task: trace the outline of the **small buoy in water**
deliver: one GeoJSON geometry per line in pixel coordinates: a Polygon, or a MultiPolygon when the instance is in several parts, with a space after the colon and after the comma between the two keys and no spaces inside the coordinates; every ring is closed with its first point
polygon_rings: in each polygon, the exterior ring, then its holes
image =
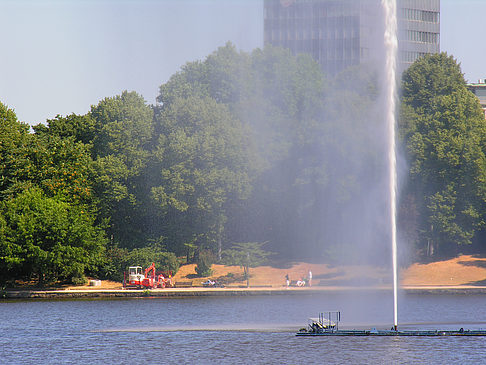
{"type": "Polygon", "coordinates": [[[101,280],[90,280],[89,285],[92,286],[101,286],[101,280]]]}

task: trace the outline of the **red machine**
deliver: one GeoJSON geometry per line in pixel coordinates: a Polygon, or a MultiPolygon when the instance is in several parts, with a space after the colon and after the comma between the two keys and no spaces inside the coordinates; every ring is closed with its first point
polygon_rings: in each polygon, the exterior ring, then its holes
{"type": "Polygon", "coordinates": [[[134,287],[152,289],[160,288],[164,288],[168,286],[172,287],[173,286],[170,273],[167,278],[161,273],[156,273],[155,265],[153,262],[145,271],[145,275],[142,274],[142,268],[138,266],[129,267],[128,284],[126,280],[126,275],[124,275],[124,287],[134,287]]]}
{"type": "Polygon", "coordinates": [[[143,280],[142,281],[142,286],[146,288],[154,289],[159,287],[161,288],[165,288],[166,284],[166,280],[163,274],[156,274],[155,265],[153,262],[150,267],[148,267],[145,271],[145,276],[143,280]]]}

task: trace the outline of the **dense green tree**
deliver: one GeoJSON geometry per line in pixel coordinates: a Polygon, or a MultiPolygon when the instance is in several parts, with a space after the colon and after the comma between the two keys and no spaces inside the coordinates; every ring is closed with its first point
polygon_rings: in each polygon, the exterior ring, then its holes
{"type": "Polygon", "coordinates": [[[72,114],[65,117],[58,115],[56,118],[46,121],[46,124],[39,124],[33,127],[33,129],[37,135],[54,135],[63,138],[73,137],[75,141],[82,142],[83,144],[90,145],[95,137],[96,133],[95,127],[95,121],[89,113],[85,115],[80,115],[72,114]]]}
{"type": "Polygon", "coordinates": [[[90,116],[95,120],[95,128],[96,134],[93,140],[94,148],[94,155],[97,157],[103,157],[111,155],[121,155],[126,161],[127,166],[134,173],[139,170],[146,156],[145,148],[148,144],[152,136],[152,118],[153,114],[152,110],[141,96],[134,92],[130,92],[124,91],[122,94],[111,98],[106,98],[91,108],[90,116]]]}
{"type": "MultiPolygon", "coordinates": [[[[333,80],[327,79],[316,62],[308,55],[292,56],[288,50],[272,47],[256,50],[251,53],[237,52],[233,45],[226,44],[202,61],[187,64],[165,84],[160,87],[158,110],[166,110],[179,99],[208,98],[227,106],[230,112],[241,124],[246,137],[245,153],[249,162],[249,178],[251,193],[247,199],[229,199],[225,205],[225,214],[220,216],[226,242],[269,240],[269,246],[287,256],[304,257],[316,254],[323,255],[325,246],[331,244],[347,244],[361,238],[363,229],[373,235],[378,224],[374,214],[384,210],[384,200],[372,212],[368,200],[376,200],[383,194],[385,169],[383,155],[383,133],[377,132],[385,127],[378,108],[379,82],[375,72],[356,67],[340,74],[333,80]],[[345,221],[357,226],[353,231],[344,225],[345,221]]],[[[197,220],[183,211],[187,226],[197,220]]],[[[165,134],[160,123],[155,125],[156,135],[165,134]]],[[[368,240],[383,241],[384,232],[368,240]]]]}
{"type": "Polygon", "coordinates": [[[93,199],[97,203],[99,223],[109,221],[107,233],[123,246],[135,247],[147,244],[148,232],[145,221],[146,213],[144,212],[150,189],[147,179],[147,165],[150,160],[150,144],[153,136],[152,109],[141,96],[134,92],[125,91],[120,95],[104,99],[94,106],[88,114],[80,116],[74,114],[66,117],[58,116],[54,119],[47,121],[47,126],[39,125],[33,128],[39,136],[59,137],[64,140],[71,139],[83,144],[91,154],[92,162],[83,161],[82,165],[89,168],[91,172],[90,181],[93,199]]]}
{"type": "MultiPolygon", "coordinates": [[[[91,246],[103,253],[102,227],[111,240],[101,274],[111,276],[142,259],[145,267],[153,261],[171,268],[176,255],[219,257],[231,242],[268,242],[268,248],[292,259],[328,255],[341,258],[343,251],[365,252],[376,257],[385,249],[375,242],[387,242],[389,233],[382,223],[387,216],[386,149],[378,73],[362,66],[349,68],[333,78],[324,76],[318,64],[308,55],[293,56],[288,50],[268,46],[250,53],[240,52],[229,42],[203,60],[186,64],[161,87],[156,106],[149,106],[135,91],[102,100],[85,115],[59,116],[35,127],[32,135],[27,125],[18,122],[14,112],[0,102],[0,194],[3,202],[0,212],[0,255],[3,272],[47,280],[80,278],[85,270],[91,271],[100,262],[91,246]],[[65,226],[84,227],[86,234],[63,244],[65,226]],[[74,214],[86,218],[76,223],[74,214]],[[370,242],[365,248],[360,241],[370,242]]],[[[409,182],[404,185],[399,217],[403,235],[425,248],[442,251],[478,241],[478,233],[485,233],[486,191],[486,127],[477,100],[467,89],[458,65],[452,57],[441,54],[422,58],[404,73],[400,133],[409,168],[409,182]]]]}
{"type": "Polygon", "coordinates": [[[0,103],[0,161],[1,174],[0,193],[3,197],[0,212],[0,265],[2,269],[2,280],[37,277],[40,282],[56,280],[82,280],[86,270],[94,270],[103,253],[104,243],[102,230],[94,224],[94,206],[90,181],[91,161],[89,150],[83,143],[75,141],[73,137],[47,133],[46,129],[30,135],[28,126],[17,121],[15,114],[0,103]]]}
{"type": "Polygon", "coordinates": [[[153,128],[153,111],[137,93],[124,91],[121,95],[110,98],[106,98],[97,105],[91,108],[90,116],[94,119],[95,133],[92,143],[95,175],[93,181],[95,195],[99,199],[100,217],[110,221],[109,236],[113,235],[115,241],[120,243],[124,247],[140,247],[146,244],[150,230],[145,222],[147,197],[150,190],[146,177],[147,169],[150,158],[150,145],[153,128]]]}
{"type": "Polygon", "coordinates": [[[103,231],[94,225],[94,217],[81,205],[70,204],[64,201],[62,196],[48,197],[39,188],[32,188],[1,204],[2,217],[0,224],[2,237],[0,253],[2,269],[10,273],[17,279],[23,278],[28,279],[37,277],[40,285],[57,280],[68,280],[76,283],[84,278],[85,270],[94,270],[102,261],[104,245],[103,231]]]}
{"type": "Polygon", "coordinates": [[[201,277],[206,277],[212,275],[212,266],[216,260],[216,256],[211,250],[207,249],[200,249],[197,253],[195,270],[197,274],[201,277]]]}
{"type": "Polygon", "coordinates": [[[92,160],[90,156],[89,148],[81,142],[77,142],[72,138],[64,138],[54,135],[45,135],[41,134],[32,136],[32,140],[29,146],[25,149],[32,164],[32,168],[29,178],[32,184],[41,188],[47,196],[65,195],[65,200],[75,203],[89,204],[93,210],[95,207],[95,201],[92,192],[92,184],[91,180],[93,176],[92,165],[92,160]]]}
{"type": "Polygon", "coordinates": [[[301,157],[312,151],[312,143],[318,143],[317,131],[321,121],[325,80],[317,64],[308,56],[293,57],[288,50],[271,47],[249,53],[237,52],[233,45],[227,44],[208,56],[205,61],[187,64],[165,84],[161,86],[158,99],[162,110],[174,104],[177,98],[189,99],[195,96],[225,104],[232,115],[241,124],[246,140],[241,156],[247,159],[248,183],[252,184],[252,195],[246,199],[229,199],[225,205],[225,213],[217,216],[219,224],[213,225],[216,236],[231,235],[227,240],[256,240],[266,237],[282,247],[293,238],[286,234],[295,231],[293,214],[299,210],[296,188],[298,177],[303,170],[308,172],[313,169],[301,157]],[[277,220],[276,210],[289,215],[277,220]]]}
{"type": "Polygon", "coordinates": [[[62,193],[70,200],[85,203],[91,201],[90,172],[90,162],[89,149],[82,144],[77,142],[72,138],[64,138],[60,136],[42,133],[33,135],[29,133],[29,127],[16,120],[16,116],[11,112],[9,120],[5,119],[0,128],[0,167],[1,171],[0,186],[0,192],[5,198],[12,197],[27,188],[35,186],[40,187],[49,197],[62,193]]]}
{"type": "Polygon", "coordinates": [[[159,183],[152,188],[152,198],[158,205],[161,222],[165,229],[162,235],[166,236],[179,252],[183,252],[183,244],[196,242],[198,246],[204,245],[215,247],[221,242],[222,228],[225,218],[224,207],[229,197],[244,197],[249,188],[248,159],[245,149],[245,140],[241,124],[232,116],[227,107],[210,98],[189,97],[174,99],[171,104],[165,104],[156,116],[157,127],[162,133],[154,153],[155,167],[159,174],[159,183]]]}
{"type": "Polygon", "coordinates": [[[418,243],[430,254],[438,251],[443,253],[456,252],[458,245],[470,244],[484,224],[486,181],[486,124],[477,99],[467,88],[459,66],[452,56],[443,53],[424,57],[415,62],[402,76],[403,98],[401,125],[401,134],[405,144],[410,170],[409,183],[405,188],[404,206],[402,210],[405,219],[410,216],[417,215],[416,225],[408,228],[419,230],[418,243]],[[414,201],[414,206],[405,205],[414,201]]]}
{"type": "Polygon", "coordinates": [[[18,192],[23,190],[28,184],[33,167],[33,164],[29,157],[28,148],[32,141],[32,137],[29,133],[29,126],[18,121],[15,112],[0,102],[0,194],[3,200],[13,196],[18,192]]]}

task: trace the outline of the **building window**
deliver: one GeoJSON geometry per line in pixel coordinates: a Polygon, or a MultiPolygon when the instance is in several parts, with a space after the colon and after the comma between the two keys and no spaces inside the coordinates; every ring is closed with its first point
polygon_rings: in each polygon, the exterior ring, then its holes
{"type": "Polygon", "coordinates": [[[438,23],[439,21],[439,13],[437,12],[414,9],[402,8],[401,11],[401,17],[404,19],[412,21],[421,21],[425,22],[438,23]]]}
{"type": "Polygon", "coordinates": [[[426,55],[428,53],[420,52],[402,51],[400,55],[401,61],[407,63],[412,63],[416,61],[417,59],[426,55]]]}
{"type": "Polygon", "coordinates": [[[438,33],[425,32],[421,31],[409,30],[407,32],[407,40],[409,41],[416,42],[429,43],[438,44],[439,39],[438,34],[438,33]]]}

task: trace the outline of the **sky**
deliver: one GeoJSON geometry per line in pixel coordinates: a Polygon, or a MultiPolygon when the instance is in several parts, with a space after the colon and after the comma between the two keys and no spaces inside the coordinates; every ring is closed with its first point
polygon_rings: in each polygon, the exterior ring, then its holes
{"type": "MultiPolygon", "coordinates": [[[[263,0],[15,0],[0,0],[0,102],[14,109],[19,120],[35,125],[59,115],[84,114],[105,97],[112,97],[126,90],[139,92],[149,104],[154,104],[160,86],[164,83],[187,62],[201,60],[230,40],[239,50],[248,51],[263,45],[263,0]]],[[[486,78],[486,67],[483,62],[486,52],[482,39],[483,19],[486,12],[486,0],[441,0],[441,50],[453,55],[460,62],[467,81],[476,82],[480,78],[486,78]]]]}

